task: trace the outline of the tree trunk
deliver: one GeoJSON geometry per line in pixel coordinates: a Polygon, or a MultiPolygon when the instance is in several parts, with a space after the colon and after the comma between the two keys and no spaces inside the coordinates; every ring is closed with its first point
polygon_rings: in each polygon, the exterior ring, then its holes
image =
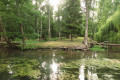
{"type": "Polygon", "coordinates": [[[12,40],[8,39],[8,37],[6,35],[6,27],[5,29],[6,26],[6,22],[4,27],[2,27],[3,31],[3,36],[5,40],[5,41],[10,48],[12,48],[16,46],[10,41],[12,40]]]}
{"type": "Polygon", "coordinates": [[[59,32],[59,40],[61,40],[61,32],[59,32]]]}
{"type": "MultiPolygon", "coordinates": [[[[35,22],[36,26],[37,35],[38,34],[40,34],[39,31],[40,33],[38,25],[38,16],[37,14],[35,22]]],[[[39,6],[38,8],[38,0],[36,0],[36,5],[35,10],[38,10],[39,6]]],[[[38,35],[38,40],[39,42],[40,38],[38,35]]]]}
{"type": "MultiPolygon", "coordinates": [[[[21,33],[22,37],[22,41],[23,47],[24,49],[25,43],[25,39],[24,35],[23,24],[22,23],[18,23],[19,26],[20,24],[21,33]]],[[[19,5],[18,0],[16,0],[16,4],[18,4],[16,6],[18,11],[17,11],[19,19],[20,17],[21,19],[21,15],[19,11],[19,5]]]]}
{"type": "Polygon", "coordinates": [[[71,32],[70,36],[70,40],[73,41],[73,36],[71,32]]]}
{"type": "Polygon", "coordinates": [[[50,8],[48,14],[48,19],[49,29],[48,29],[49,41],[51,38],[51,34],[50,23],[50,8]]]}
{"type": "Polygon", "coordinates": [[[0,16],[0,39],[2,42],[2,25],[1,18],[1,14],[0,16]]]}
{"type": "MultiPolygon", "coordinates": [[[[0,32],[2,33],[3,31],[3,36],[5,40],[5,41],[9,47],[13,48],[14,47],[16,46],[12,44],[11,40],[7,38],[6,33],[6,28],[5,30],[6,22],[4,27],[3,28],[2,23],[1,14],[0,16],[0,32]]],[[[2,39],[2,35],[1,33],[1,37],[2,39]]]]}
{"type": "Polygon", "coordinates": [[[59,18],[59,40],[61,40],[61,23],[59,18]]]}
{"type": "Polygon", "coordinates": [[[42,18],[41,20],[41,41],[42,39],[42,18]]]}
{"type": "Polygon", "coordinates": [[[23,28],[23,24],[21,22],[20,26],[21,24],[21,31],[22,37],[23,49],[25,45],[25,41],[23,28]]]}
{"type": "Polygon", "coordinates": [[[89,15],[88,2],[89,1],[85,0],[86,10],[86,23],[85,34],[84,39],[84,43],[86,46],[87,49],[88,47],[88,23],[89,15]]]}
{"type": "MultiPolygon", "coordinates": [[[[38,18],[36,18],[36,24],[37,34],[39,34],[38,22],[38,18]]],[[[40,38],[38,35],[38,40],[39,42],[40,38]]]]}

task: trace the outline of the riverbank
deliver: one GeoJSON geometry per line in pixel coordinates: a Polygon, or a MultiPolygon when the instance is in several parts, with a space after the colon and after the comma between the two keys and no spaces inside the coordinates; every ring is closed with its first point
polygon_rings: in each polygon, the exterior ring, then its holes
{"type": "MultiPolygon", "coordinates": [[[[52,38],[51,40],[47,41],[41,40],[43,41],[33,40],[26,40],[26,44],[23,48],[21,40],[17,40],[13,41],[13,42],[15,46],[16,47],[8,47],[6,43],[5,42],[1,42],[0,45],[0,49],[4,49],[2,50],[9,49],[13,49],[28,50],[32,50],[43,49],[41,50],[46,49],[51,49],[66,50],[81,50],[85,51],[89,49],[86,49],[86,46],[82,43],[84,39],[84,37],[77,37],[76,39],[75,37],[73,41],[72,41],[69,39],[65,38],[61,38],[61,40],[58,39],[60,38],[52,38]]],[[[101,47],[103,46],[92,46],[94,47],[90,48],[90,50],[95,51],[104,51],[106,50],[101,47]]]]}
{"type": "MultiPolygon", "coordinates": [[[[60,40],[56,38],[52,39],[49,41],[39,41],[35,40],[37,41],[33,40],[26,40],[26,44],[24,48],[23,47],[24,50],[35,49],[59,49],[70,50],[74,50],[72,49],[77,50],[77,49],[81,50],[85,50],[86,47],[85,46],[82,42],[84,38],[82,37],[77,37],[79,38],[74,38],[73,42],[72,40],[71,42],[70,39],[63,38],[60,40]]],[[[20,45],[20,46],[22,50],[22,45],[20,45]]],[[[18,42],[17,40],[16,42],[18,42]]]]}
{"type": "MultiPolygon", "coordinates": [[[[26,40],[26,44],[24,48],[23,48],[21,40],[16,40],[12,42],[17,45],[14,45],[20,49],[25,50],[29,50],[33,49],[31,50],[36,49],[56,49],[71,50],[86,50],[86,48],[84,44],[82,43],[84,39],[84,37],[76,37],[78,38],[74,38],[72,42],[70,39],[65,38],[61,38],[61,40],[58,39],[60,38],[53,38],[50,40],[46,41],[42,40],[43,41],[33,40],[26,40]]],[[[8,48],[7,44],[5,42],[1,42],[0,45],[0,49],[4,49],[8,48]]]]}

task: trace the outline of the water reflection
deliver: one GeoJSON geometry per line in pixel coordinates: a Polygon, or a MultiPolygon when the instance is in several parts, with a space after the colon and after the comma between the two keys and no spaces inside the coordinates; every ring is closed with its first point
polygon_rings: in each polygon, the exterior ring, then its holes
{"type": "Polygon", "coordinates": [[[10,63],[7,67],[9,70],[8,74],[9,72],[9,74],[13,74],[13,72],[11,68],[11,64],[10,63]]]}
{"type": "Polygon", "coordinates": [[[52,71],[52,73],[50,75],[50,80],[57,80],[58,76],[57,78],[58,71],[58,67],[60,65],[56,62],[55,61],[54,56],[55,58],[55,54],[53,54],[53,58],[52,63],[50,66],[50,67],[52,71]]]}
{"type": "Polygon", "coordinates": [[[56,80],[57,78],[58,68],[58,64],[57,63],[53,61],[53,62],[50,67],[51,67],[52,73],[50,75],[50,80],[56,80]]]}
{"type": "Polygon", "coordinates": [[[88,68],[87,73],[88,71],[87,76],[88,80],[98,80],[98,76],[97,73],[93,73],[93,71],[91,71],[96,69],[94,68],[90,68],[92,69],[88,68]]]}
{"type": "Polygon", "coordinates": [[[43,61],[42,66],[45,70],[46,68],[46,64],[48,63],[44,62],[43,61]]]}
{"type": "Polygon", "coordinates": [[[51,63],[51,68],[53,72],[53,73],[57,73],[58,68],[58,64],[57,63],[53,61],[52,65],[51,63]]]}
{"type": "Polygon", "coordinates": [[[82,64],[79,69],[79,80],[86,80],[87,77],[87,80],[98,80],[98,76],[97,73],[93,73],[96,72],[96,68],[91,67],[87,68],[85,65],[84,60],[81,62],[82,64]],[[87,70],[87,74],[86,72],[87,70]]]}
{"type": "MultiPolygon", "coordinates": [[[[8,58],[8,56],[0,56],[0,78],[1,78],[0,80],[25,80],[25,77],[27,78],[26,80],[79,80],[99,80],[97,79],[106,80],[110,80],[112,79],[119,80],[119,74],[120,72],[116,72],[118,69],[114,71],[114,70],[109,71],[103,68],[99,68],[95,66],[89,66],[86,62],[90,60],[88,59],[98,60],[104,58],[107,58],[111,56],[111,59],[113,55],[104,54],[104,53],[102,54],[94,52],[80,52],[76,54],[74,53],[76,52],[71,52],[65,51],[61,52],[55,51],[34,51],[27,51],[25,52],[19,52],[19,56],[18,53],[18,52],[11,55],[10,53],[8,58]],[[82,66],[81,64],[82,62],[82,66]],[[97,58],[99,59],[96,59],[97,58]],[[111,72],[112,71],[114,72],[111,72]]],[[[120,57],[120,54],[118,54],[114,54],[114,58],[116,55],[117,59],[120,57]]],[[[102,63],[101,63],[101,65],[105,65],[102,63]]],[[[101,60],[103,61],[105,59],[101,60]]],[[[114,61],[113,59],[112,63],[114,61]]],[[[6,55],[8,55],[7,53],[6,55]]],[[[119,68],[119,65],[118,66],[119,68]]]]}
{"type": "Polygon", "coordinates": [[[84,72],[85,66],[83,64],[81,67],[80,65],[79,74],[79,80],[85,80],[85,76],[84,72]]]}
{"type": "Polygon", "coordinates": [[[85,80],[85,64],[83,60],[82,64],[79,69],[79,80],[85,80]]]}
{"type": "Polygon", "coordinates": [[[92,58],[97,58],[97,53],[96,52],[92,52],[92,58]]]}

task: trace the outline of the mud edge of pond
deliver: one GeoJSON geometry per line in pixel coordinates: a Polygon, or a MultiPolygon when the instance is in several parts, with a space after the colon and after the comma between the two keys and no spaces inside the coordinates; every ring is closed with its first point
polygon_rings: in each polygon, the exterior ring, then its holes
{"type": "Polygon", "coordinates": [[[69,51],[89,51],[89,48],[87,49],[83,47],[79,48],[81,47],[50,47],[52,48],[48,47],[41,47],[37,48],[33,49],[34,48],[25,49],[22,51],[29,50],[52,50],[50,49],[56,50],[69,51]]]}
{"type": "Polygon", "coordinates": [[[70,46],[56,47],[41,47],[35,48],[21,49],[20,47],[16,46],[12,47],[8,47],[7,45],[2,46],[4,45],[0,46],[0,50],[8,50],[6,49],[15,50],[17,49],[25,51],[26,50],[40,50],[38,49],[42,50],[43,48],[43,50],[48,49],[54,49],[68,51],[75,50],[88,51],[89,49],[90,48],[87,49],[83,46],[78,46],[80,47],[75,46],[71,47],[70,46]]]}

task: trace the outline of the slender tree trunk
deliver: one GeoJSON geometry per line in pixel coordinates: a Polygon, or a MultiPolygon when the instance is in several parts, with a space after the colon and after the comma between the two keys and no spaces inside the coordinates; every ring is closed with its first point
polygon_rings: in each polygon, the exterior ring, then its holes
{"type": "Polygon", "coordinates": [[[61,40],[61,23],[59,18],[59,40],[61,40]]]}
{"type": "Polygon", "coordinates": [[[59,40],[61,40],[61,32],[59,32],[59,40]]]}
{"type": "Polygon", "coordinates": [[[84,39],[84,43],[86,46],[87,49],[88,47],[88,23],[89,15],[88,2],[89,1],[85,0],[86,10],[86,23],[85,34],[84,39]]]}
{"type": "MultiPolygon", "coordinates": [[[[22,23],[18,23],[19,26],[20,24],[21,33],[22,37],[22,41],[23,47],[24,49],[25,43],[25,39],[24,35],[23,24],[22,23]]],[[[18,0],[17,0],[16,4],[17,2],[17,6],[16,6],[18,11],[17,11],[19,19],[20,17],[21,19],[21,15],[19,11],[19,5],[18,0]]]]}
{"type": "Polygon", "coordinates": [[[58,4],[58,10],[59,22],[59,40],[61,40],[61,22],[60,9],[60,4],[58,4]]]}
{"type": "Polygon", "coordinates": [[[0,39],[2,42],[2,25],[1,18],[1,14],[0,16],[0,39]]]}
{"type": "MultiPolygon", "coordinates": [[[[38,22],[38,18],[36,18],[36,24],[37,34],[39,34],[38,22]]],[[[39,42],[40,38],[38,35],[38,40],[39,42]]]]}
{"type": "Polygon", "coordinates": [[[95,40],[95,38],[96,28],[95,26],[95,30],[93,34],[93,40],[95,40]]]}
{"type": "Polygon", "coordinates": [[[8,46],[11,48],[15,47],[11,41],[12,40],[8,39],[8,37],[6,35],[6,27],[5,29],[6,25],[6,22],[4,27],[2,27],[3,32],[3,36],[8,46]]]}
{"type": "Polygon", "coordinates": [[[42,18],[41,20],[41,41],[42,39],[42,18]]]}
{"type": "MultiPolygon", "coordinates": [[[[23,47],[24,49],[25,43],[25,39],[24,34],[23,25],[24,24],[20,23],[21,33],[22,37],[22,41],[23,47]]],[[[21,17],[21,15],[19,13],[18,11],[19,17],[21,17]]]]}
{"type": "Polygon", "coordinates": [[[70,40],[73,41],[73,36],[71,32],[70,36],[70,40]]]}
{"type": "Polygon", "coordinates": [[[21,25],[21,31],[22,37],[23,49],[25,45],[25,39],[24,35],[23,24],[21,22],[20,27],[21,25]]]}
{"type": "Polygon", "coordinates": [[[50,22],[50,8],[48,14],[48,19],[49,29],[48,29],[49,41],[51,38],[51,33],[50,22]]]}
{"type": "MultiPolygon", "coordinates": [[[[4,27],[3,28],[2,23],[1,14],[0,17],[0,32],[2,33],[3,32],[3,36],[5,40],[5,41],[9,47],[13,48],[14,47],[15,47],[12,43],[10,39],[8,39],[8,37],[6,35],[6,27],[5,29],[6,24],[6,22],[4,27]]],[[[1,33],[1,38],[2,36],[2,35],[1,33]]]]}
{"type": "MultiPolygon", "coordinates": [[[[39,33],[40,31],[39,32],[38,21],[38,16],[36,16],[36,20],[35,21],[37,34],[41,34],[39,33]]],[[[39,6],[38,8],[38,0],[36,0],[36,5],[35,10],[38,10],[39,6]]],[[[38,35],[38,40],[39,42],[40,38],[38,35]]]]}

